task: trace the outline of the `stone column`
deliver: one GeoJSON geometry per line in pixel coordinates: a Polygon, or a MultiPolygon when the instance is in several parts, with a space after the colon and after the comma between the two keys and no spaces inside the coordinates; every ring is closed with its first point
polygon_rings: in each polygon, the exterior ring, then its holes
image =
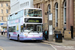
{"type": "Polygon", "coordinates": [[[74,24],[74,0],[70,0],[70,26],[73,26],[74,24]]]}
{"type": "Polygon", "coordinates": [[[70,17],[69,12],[70,12],[69,9],[70,8],[69,5],[70,4],[70,0],[66,0],[66,28],[67,26],[66,30],[70,30],[69,25],[69,15],[70,17]]]}
{"type": "Polygon", "coordinates": [[[50,4],[51,2],[51,12],[53,15],[53,1],[51,0],[50,4]]]}
{"type": "Polygon", "coordinates": [[[74,21],[73,16],[74,18],[74,11],[73,13],[74,9],[73,5],[74,7],[73,3],[74,5],[73,0],[65,0],[67,1],[67,5],[66,14],[66,26],[67,28],[64,34],[64,38],[67,39],[73,39],[71,37],[71,33],[70,26],[73,26],[73,21],[74,23],[73,19],[74,21]]]}
{"type": "Polygon", "coordinates": [[[42,14],[43,20],[43,25],[45,22],[45,18],[44,15],[45,17],[44,13],[45,15],[44,11],[45,13],[44,8],[44,3],[41,3],[41,6],[40,6],[42,10],[42,14]]]}
{"type": "Polygon", "coordinates": [[[73,26],[74,24],[74,5],[73,0],[65,0],[67,1],[67,5],[66,14],[66,21],[67,19],[66,23],[67,25],[66,24],[67,29],[65,30],[70,30],[70,26],[73,26]]]}
{"type": "Polygon", "coordinates": [[[58,3],[58,29],[60,30],[62,28],[61,25],[61,0],[59,0],[58,3]]]}

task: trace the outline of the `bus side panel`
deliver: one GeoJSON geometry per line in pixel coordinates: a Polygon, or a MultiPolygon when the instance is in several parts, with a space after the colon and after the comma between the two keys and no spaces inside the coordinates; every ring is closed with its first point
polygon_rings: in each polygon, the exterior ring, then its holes
{"type": "MultiPolygon", "coordinates": [[[[22,26],[24,22],[23,18],[24,19],[23,17],[20,18],[19,29],[19,34],[17,36],[19,35],[19,37],[23,36],[23,32],[21,32],[21,26],[22,26]]],[[[21,38],[20,39],[21,41],[21,38]]]]}

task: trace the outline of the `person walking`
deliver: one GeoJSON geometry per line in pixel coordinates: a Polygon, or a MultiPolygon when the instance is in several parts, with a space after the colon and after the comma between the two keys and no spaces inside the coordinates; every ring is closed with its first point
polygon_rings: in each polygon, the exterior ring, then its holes
{"type": "Polygon", "coordinates": [[[3,29],[1,32],[1,35],[3,35],[3,29]]]}
{"type": "Polygon", "coordinates": [[[45,33],[45,40],[48,40],[48,32],[46,28],[45,33]]]}
{"type": "Polygon", "coordinates": [[[45,31],[43,29],[43,40],[45,40],[45,31]]]}
{"type": "Polygon", "coordinates": [[[5,36],[5,28],[3,31],[3,32],[5,36]]]}

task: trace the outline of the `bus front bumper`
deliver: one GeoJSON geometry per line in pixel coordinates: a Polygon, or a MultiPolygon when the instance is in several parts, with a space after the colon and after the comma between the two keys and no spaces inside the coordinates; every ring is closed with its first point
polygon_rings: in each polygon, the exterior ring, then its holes
{"type": "Polygon", "coordinates": [[[20,37],[20,40],[43,40],[43,37],[20,37]]]}

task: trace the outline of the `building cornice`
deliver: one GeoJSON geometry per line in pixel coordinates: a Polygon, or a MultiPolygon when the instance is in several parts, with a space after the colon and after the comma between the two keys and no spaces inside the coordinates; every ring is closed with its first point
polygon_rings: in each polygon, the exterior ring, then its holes
{"type": "Polygon", "coordinates": [[[36,5],[34,4],[44,3],[45,0],[33,0],[33,4],[36,5]]]}
{"type": "Polygon", "coordinates": [[[50,2],[55,1],[53,0],[33,0],[33,4],[35,4],[33,5],[41,3],[50,2]]]}

